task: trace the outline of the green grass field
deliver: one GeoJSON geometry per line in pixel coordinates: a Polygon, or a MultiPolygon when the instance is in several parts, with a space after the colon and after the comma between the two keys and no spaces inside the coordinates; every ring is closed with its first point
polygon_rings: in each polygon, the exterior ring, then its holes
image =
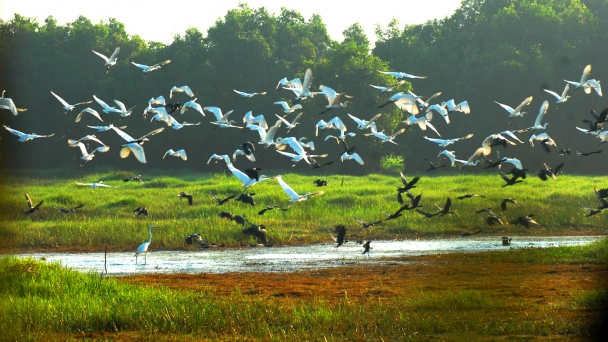
{"type": "Polygon", "coordinates": [[[442,206],[448,197],[452,198],[454,214],[427,219],[413,210],[404,212],[404,216],[361,231],[353,215],[367,222],[385,218],[381,211],[394,212],[400,207],[396,200],[396,189],[401,183],[398,175],[390,176],[375,174],[364,176],[350,176],[334,175],[323,177],[283,174],[283,179],[299,194],[323,189],[326,193],[293,205],[289,211],[268,211],[263,217],[256,214],[267,205],[287,206],[289,198],[274,179],[248,189],[255,194],[256,205],[252,206],[231,200],[219,208],[208,193],[213,193],[221,198],[241,192],[240,182],[234,177],[221,174],[209,175],[181,174],[174,176],[152,175],[144,178],[145,184],[121,181],[131,173],[121,172],[105,172],[80,178],[54,177],[52,173],[42,177],[3,175],[3,195],[0,199],[0,215],[3,227],[0,231],[1,250],[51,249],[80,250],[133,250],[142,242],[148,239],[147,226],[156,224],[151,250],[184,248],[184,237],[199,232],[207,242],[230,246],[237,246],[255,241],[242,235],[242,226],[216,216],[221,211],[230,211],[236,214],[245,214],[251,222],[266,225],[270,244],[276,245],[327,242],[335,224],[345,224],[349,229],[349,236],[373,239],[396,239],[418,237],[455,236],[466,231],[481,229],[483,234],[595,234],[604,232],[608,222],[604,213],[588,218],[580,205],[595,207],[600,205],[592,188],[606,186],[604,177],[561,175],[558,181],[541,181],[532,175],[522,183],[502,188],[503,180],[497,175],[454,175],[434,177],[423,175],[413,192],[422,195],[423,211],[436,212],[436,204],[442,206]],[[475,210],[489,206],[507,222],[519,216],[534,213],[539,225],[529,229],[514,225],[488,226],[483,219],[488,215],[474,214],[475,210]],[[27,209],[24,195],[27,191],[34,203],[44,199],[41,209],[28,217],[22,213],[27,209]],[[74,182],[95,182],[100,181],[119,188],[101,188],[93,191],[87,187],[78,187],[74,182]],[[509,197],[514,197],[521,206],[510,206],[504,213],[499,209],[500,200],[509,197]],[[52,206],[70,207],[85,203],[83,208],[64,216],[52,206]],[[181,190],[194,195],[194,205],[190,206],[177,196],[181,190]],[[144,205],[151,214],[147,217],[135,217],[132,210],[144,205]],[[326,179],[329,186],[318,188],[311,182],[318,178],[326,179]],[[455,198],[466,193],[477,193],[484,196],[461,200],[455,198]]]}

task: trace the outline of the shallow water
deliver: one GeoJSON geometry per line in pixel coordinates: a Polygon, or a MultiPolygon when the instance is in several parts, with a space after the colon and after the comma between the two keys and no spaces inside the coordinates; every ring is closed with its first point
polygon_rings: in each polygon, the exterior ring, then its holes
{"type": "MultiPolygon", "coordinates": [[[[527,247],[544,248],[548,247],[582,245],[604,238],[604,236],[576,236],[514,237],[511,246],[502,246],[501,237],[491,236],[474,236],[460,238],[425,240],[381,241],[373,241],[370,256],[362,255],[363,248],[354,242],[350,242],[338,248],[328,244],[320,244],[304,246],[272,247],[263,247],[234,249],[212,248],[204,250],[180,251],[154,251],[152,245],[145,264],[143,254],[138,257],[139,264],[135,263],[134,253],[107,253],[107,274],[117,276],[156,273],[192,273],[267,272],[289,272],[301,270],[365,264],[407,263],[407,260],[393,260],[398,257],[465,252],[479,252],[527,247]]],[[[20,257],[44,258],[50,262],[60,261],[63,266],[85,272],[104,272],[104,253],[33,253],[16,255],[20,257]]]]}

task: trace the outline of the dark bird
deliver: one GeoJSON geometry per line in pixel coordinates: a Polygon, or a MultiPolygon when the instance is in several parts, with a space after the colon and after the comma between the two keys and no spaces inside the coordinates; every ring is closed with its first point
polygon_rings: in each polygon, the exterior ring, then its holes
{"type": "Polygon", "coordinates": [[[275,210],[275,209],[283,211],[288,211],[289,209],[278,207],[280,206],[266,206],[265,208],[258,212],[258,215],[264,215],[265,212],[271,210],[275,210]]]}
{"type": "Polygon", "coordinates": [[[359,219],[355,216],[353,216],[354,219],[361,224],[361,230],[371,227],[382,222],[382,220],[377,221],[375,222],[367,223],[359,219]]]}
{"type": "Polygon", "coordinates": [[[417,212],[423,215],[427,218],[430,218],[437,215],[439,213],[430,213],[423,211],[419,209],[416,209],[417,212]]]}
{"type": "Polygon", "coordinates": [[[189,245],[192,245],[193,243],[202,244],[203,242],[203,240],[200,234],[191,234],[185,238],[185,243],[189,245]]]}
{"type": "Polygon", "coordinates": [[[542,169],[537,172],[538,177],[542,180],[545,181],[549,179],[549,177],[553,178],[554,180],[558,180],[557,179],[556,175],[560,173],[560,169],[564,166],[564,162],[562,162],[554,168],[548,167],[546,163],[542,163],[544,164],[544,169],[542,169]]]}
{"type": "Polygon", "coordinates": [[[594,188],[596,195],[600,198],[604,198],[608,197],[608,188],[602,189],[597,189],[595,186],[594,188]]]}
{"type": "Polygon", "coordinates": [[[476,211],[475,210],[475,214],[478,214],[487,213],[491,215],[495,215],[491,209],[492,208],[486,207],[488,208],[483,208],[476,211]]]}
{"type": "Polygon", "coordinates": [[[134,181],[139,181],[142,185],[144,182],[140,179],[141,175],[136,175],[138,176],[133,176],[123,179],[123,182],[134,181]]]}
{"type": "Polygon", "coordinates": [[[602,212],[603,210],[603,208],[602,207],[598,207],[597,209],[590,208],[582,205],[581,206],[583,209],[588,211],[587,215],[584,216],[587,217],[593,216],[602,212]]]}
{"type": "Polygon", "coordinates": [[[523,169],[515,168],[515,167],[505,174],[509,174],[513,176],[514,177],[523,178],[521,179],[526,179],[526,171],[528,171],[528,169],[523,169]]]}
{"type": "Polygon", "coordinates": [[[248,194],[244,193],[243,192],[240,196],[235,199],[235,201],[239,201],[246,204],[251,204],[253,207],[255,204],[255,202],[252,196],[256,195],[255,194],[255,193],[248,194]]]}
{"type": "Polygon", "coordinates": [[[499,225],[504,226],[504,224],[501,220],[501,218],[495,215],[491,215],[493,216],[486,217],[486,219],[485,220],[488,225],[492,226],[496,224],[501,224],[499,225]]]}
{"type": "Polygon", "coordinates": [[[467,198],[477,197],[484,198],[486,197],[484,196],[473,193],[469,193],[471,194],[467,194],[460,196],[456,197],[460,200],[467,198]]]}
{"type": "Polygon", "coordinates": [[[475,231],[472,231],[464,232],[460,235],[463,236],[469,236],[480,233],[482,231],[479,229],[475,231]]]}
{"type": "Polygon", "coordinates": [[[500,239],[502,240],[502,245],[505,246],[509,246],[511,244],[512,238],[511,238],[504,236],[500,239]]]}
{"type": "Polygon", "coordinates": [[[502,211],[508,210],[507,209],[507,203],[510,203],[514,205],[519,206],[515,199],[511,198],[506,198],[502,200],[500,206],[502,211]]]}
{"type": "Polygon", "coordinates": [[[243,171],[250,179],[254,179],[257,181],[259,181],[259,172],[257,172],[263,170],[260,168],[254,167],[252,168],[248,168],[243,171]]]}
{"type": "Polygon", "coordinates": [[[173,103],[169,103],[165,105],[165,107],[170,109],[171,110],[166,113],[170,114],[176,111],[181,109],[183,107],[179,102],[175,102],[173,103]]]}
{"type": "Polygon", "coordinates": [[[554,145],[556,144],[550,139],[544,139],[540,141],[541,145],[541,146],[546,153],[550,153],[551,151],[551,150],[549,146],[554,145]]]}
{"type": "Polygon", "coordinates": [[[515,175],[514,175],[510,178],[503,173],[499,171],[499,173],[502,178],[506,183],[501,186],[503,187],[516,184],[516,183],[523,182],[522,180],[518,180],[519,177],[515,175]]]}
{"type": "Polygon", "coordinates": [[[513,224],[519,224],[527,228],[529,228],[530,224],[534,224],[538,225],[538,223],[531,217],[536,216],[533,214],[528,214],[530,215],[518,217],[510,222],[513,224]]]}
{"type": "Polygon", "coordinates": [[[403,174],[404,173],[400,172],[401,180],[404,186],[405,187],[399,188],[397,189],[398,193],[401,193],[406,192],[411,189],[416,187],[415,184],[419,181],[420,177],[415,177],[410,181],[408,182],[406,178],[403,174]]]}
{"type": "Polygon", "coordinates": [[[246,229],[242,230],[242,233],[246,235],[252,235],[256,237],[259,244],[267,245],[267,241],[266,230],[264,225],[257,225],[249,223],[252,224],[246,229]]]}
{"type": "Polygon", "coordinates": [[[450,210],[452,202],[451,203],[451,198],[447,198],[445,205],[442,207],[440,207],[436,205],[439,210],[440,210],[437,214],[437,215],[442,216],[452,213],[450,210]]]}
{"type": "Polygon", "coordinates": [[[343,146],[344,152],[349,155],[352,154],[355,149],[355,146],[349,148],[345,140],[346,139],[340,139],[341,143],[343,146]]]}
{"type": "Polygon", "coordinates": [[[345,226],[341,225],[339,225],[335,227],[334,232],[337,233],[337,237],[334,237],[334,236],[330,234],[331,237],[338,243],[336,247],[336,248],[347,242],[345,239],[346,231],[348,230],[345,226]]]}
{"type": "Polygon", "coordinates": [[[234,215],[231,220],[239,224],[244,225],[247,223],[251,224],[251,222],[250,222],[246,219],[246,215],[234,215]]]}
{"type": "Polygon", "coordinates": [[[602,124],[608,121],[608,108],[606,108],[598,115],[592,108],[590,111],[591,115],[593,116],[596,121],[596,124],[602,124]]]}
{"type": "Polygon", "coordinates": [[[576,156],[588,156],[594,154],[598,154],[602,152],[602,150],[598,150],[598,151],[587,152],[583,153],[576,151],[576,156]]]}
{"type": "Polygon", "coordinates": [[[334,161],[333,160],[322,164],[320,164],[315,160],[310,157],[309,156],[309,160],[310,160],[312,164],[311,163],[311,168],[314,169],[321,168],[321,167],[333,164],[334,161]]]}
{"type": "Polygon", "coordinates": [[[54,208],[58,210],[63,214],[67,214],[76,210],[77,209],[81,208],[85,205],[83,204],[81,204],[77,206],[72,208],[68,208],[54,207],[54,208]]]}
{"type": "Polygon", "coordinates": [[[402,216],[402,211],[407,209],[409,206],[409,204],[406,204],[400,208],[394,213],[392,214],[382,211],[387,217],[385,220],[389,220],[398,218],[398,217],[402,216]]]}
{"type": "Polygon", "coordinates": [[[235,195],[232,195],[226,198],[222,199],[220,199],[211,193],[208,194],[213,197],[216,200],[217,204],[215,205],[219,206],[222,205],[231,199],[235,197],[235,195]]]}
{"type": "Polygon", "coordinates": [[[24,211],[24,214],[29,215],[38,210],[43,203],[43,201],[41,201],[35,206],[33,206],[31,199],[27,193],[25,193],[25,197],[27,201],[29,209],[26,211],[24,211]]]}
{"type": "MultiPolygon", "coordinates": [[[[484,168],[487,169],[497,167],[502,165],[505,161],[504,159],[501,159],[495,162],[490,162],[490,164],[484,168]]],[[[487,158],[486,161],[489,161],[487,158]]]]}
{"type": "MultiPolygon", "coordinates": [[[[409,199],[410,199],[410,203],[408,208],[405,210],[411,210],[420,207],[422,207],[423,206],[419,204],[421,199],[421,194],[414,196],[411,193],[411,191],[408,191],[406,194],[409,199]]],[[[400,203],[403,204],[402,202],[403,200],[400,195],[402,194],[398,193],[398,200],[400,200],[400,203]]]]}
{"type": "Polygon", "coordinates": [[[143,215],[148,216],[148,212],[146,208],[144,207],[137,207],[133,212],[138,216],[143,215]]]}
{"type": "Polygon", "coordinates": [[[255,156],[254,154],[255,150],[255,146],[253,142],[251,141],[247,141],[239,146],[233,155],[233,159],[236,159],[237,154],[238,155],[245,155],[250,161],[255,162],[255,156]]]}
{"type": "Polygon", "coordinates": [[[222,218],[231,220],[235,217],[234,216],[232,212],[223,211],[219,213],[218,216],[222,218]]]}
{"type": "Polygon", "coordinates": [[[327,181],[320,179],[318,179],[312,182],[318,186],[318,187],[327,186],[327,181]]]}
{"type": "Polygon", "coordinates": [[[603,196],[604,195],[601,190],[598,190],[595,186],[594,189],[596,195],[598,199],[601,203],[602,205],[597,208],[602,210],[608,208],[608,201],[605,200],[603,196]]]}
{"type": "Polygon", "coordinates": [[[424,157],[426,161],[429,166],[429,168],[425,171],[428,172],[433,171],[435,170],[446,166],[445,164],[443,165],[436,165],[431,162],[427,157],[424,157]]]}
{"type": "Polygon", "coordinates": [[[180,192],[178,195],[181,201],[182,198],[187,198],[188,200],[189,205],[192,205],[193,203],[193,199],[192,195],[184,192],[180,192]]]}
{"type": "Polygon", "coordinates": [[[364,248],[364,252],[361,254],[368,254],[369,257],[370,248],[371,250],[370,243],[371,245],[371,240],[368,240],[363,242],[362,247],[364,248]]]}
{"type": "Polygon", "coordinates": [[[568,147],[568,149],[564,148],[562,148],[558,153],[559,156],[563,156],[565,155],[569,156],[571,155],[571,151],[568,147]]]}

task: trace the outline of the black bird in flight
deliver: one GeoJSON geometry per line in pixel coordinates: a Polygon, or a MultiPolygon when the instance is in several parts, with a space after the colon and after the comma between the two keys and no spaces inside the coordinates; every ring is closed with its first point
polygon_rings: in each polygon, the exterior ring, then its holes
{"type": "Polygon", "coordinates": [[[554,168],[548,167],[546,163],[542,163],[544,164],[544,169],[539,170],[537,173],[538,177],[542,180],[545,181],[549,179],[549,177],[553,178],[554,180],[558,180],[557,179],[556,175],[560,173],[561,168],[564,166],[564,162],[562,162],[554,168]]]}
{"type": "Polygon", "coordinates": [[[558,153],[559,156],[565,156],[563,155],[571,156],[571,150],[568,148],[567,150],[565,147],[561,149],[558,153]]]}
{"type": "Polygon", "coordinates": [[[335,227],[334,232],[337,233],[337,237],[334,237],[334,236],[330,234],[331,238],[338,243],[336,247],[336,248],[342,245],[347,242],[345,239],[346,231],[348,230],[345,226],[341,225],[339,225],[335,227]]]}
{"type": "Polygon", "coordinates": [[[429,213],[419,209],[416,209],[417,212],[425,216],[425,218],[430,218],[435,216],[439,214],[437,213],[429,213]]]}
{"type": "Polygon", "coordinates": [[[178,195],[181,201],[182,198],[187,198],[189,205],[192,205],[193,203],[193,199],[192,195],[184,192],[180,192],[178,195]]]}
{"type": "Polygon", "coordinates": [[[437,215],[442,216],[452,213],[450,210],[452,202],[451,203],[451,198],[447,198],[445,205],[442,207],[440,207],[436,205],[439,210],[440,210],[437,214],[437,215]]]}
{"type": "Polygon", "coordinates": [[[583,153],[576,151],[576,156],[588,156],[594,154],[598,154],[602,152],[602,150],[597,150],[599,151],[585,152],[583,153]]]}
{"type": "MultiPolygon", "coordinates": [[[[410,201],[410,203],[408,208],[406,208],[406,210],[410,210],[421,207],[423,206],[419,204],[421,199],[422,194],[415,196],[412,195],[411,191],[406,192],[406,194],[410,201]]],[[[401,204],[403,204],[403,200],[400,193],[398,193],[398,201],[399,199],[401,204]]]]}
{"type": "Polygon", "coordinates": [[[425,171],[428,172],[433,171],[435,170],[446,166],[445,164],[441,165],[436,165],[431,162],[427,157],[424,157],[426,161],[429,166],[429,168],[425,171]]]}
{"type": "Polygon", "coordinates": [[[243,192],[240,196],[235,199],[235,201],[242,201],[240,202],[247,204],[251,204],[253,207],[255,204],[255,202],[252,196],[256,195],[255,194],[255,193],[248,194],[244,193],[243,192]]]}
{"type": "Polygon", "coordinates": [[[256,225],[249,222],[250,226],[246,229],[242,230],[242,233],[246,235],[252,235],[256,237],[259,245],[260,244],[267,245],[267,239],[266,230],[264,225],[256,225]]]}
{"type": "Polygon", "coordinates": [[[244,225],[247,223],[252,223],[247,220],[246,215],[234,215],[231,220],[239,224],[244,225]]]}
{"type": "Polygon", "coordinates": [[[370,243],[371,245],[371,240],[368,240],[363,242],[362,247],[364,248],[364,252],[361,254],[368,254],[369,257],[370,248],[371,250],[370,243]]]}
{"type": "Polygon", "coordinates": [[[83,204],[81,204],[77,206],[72,208],[68,208],[54,207],[54,208],[58,210],[63,214],[67,214],[76,210],[77,209],[81,208],[85,205],[83,204]]]}
{"type": "Polygon", "coordinates": [[[492,215],[488,217],[487,216],[485,220],[488,225],[492,226],[496,224],[501,224],[499,225],[504,226],[504,224],[499,216],[493,215],[492,215]]]}
{"type": "Polygon", "coordinates": [[[387,212],[381,211],[388,217],[384,220],[386,221],[387,220],[395,219],[401,216],[402,216],[402,211],[407,209],[409,206],[409,204],[406,204],[397,210],[395,213],[391,214],[387,212]]]}
{"type": "Polygon", "coordinates": [[[523,182],[522,180],[518,180],[519,176],[515,175],[514,175],[510,178],[503,173],[499,171],[499,173],[502,178],[506,183],[501,186],[503,187],[516,184],[516,183],[523,182]]]}
{"type": "Polygon", "coordinates": [[[232,212],[223,211],[219,213],[218,216],[222,218],[231,220],[235,217],[234,216],[232,212]]]}
{"type": "Polygon", "coordinates": [[[475,214],[478,214],[487,213],[491,215],[495,215],[491,209],[492,208],[486,207],[488,208],[483,208],[475,211],[475,214]]]}
{"type": "Polygon", "coordinates": [[[259,172],[257,172],[263,170],[260,168],[254,167],[252,168],[248,168],[243,171],[250,179],[254,179],[257,181],[259,181],[259,172]]]}
{"type": "Polygon", "coordinates": [[[382,222],[382,220],[377,221],[375,222],[367,223],[361,220],[355,216],[353,216],[354,219],[362,225],[360,226],[362,226],[360,230],[362,230],[373,226],[382,222]]]}
{"type": "Polygon", "coordinates": [[[515,167],[505,174],[509,174],[513,176],[514,177],[518,177],[524,179],[526,179],[526,171],[528,171],[528,169],[523,169],[515,168],[515,167]]]}
{"type": "Polygon", "coordinates": [[[510,222],[513,224],[519,224],[527,228],[531,227],[530,226],[530,224],[533,224],[538,225],[538,224],[532,217],[536,215],[532,214],[528,214],[530,215],[518,217],[510,222]]]}
{"type": "Polygon", "coordinates": [[[477,197],[484,198],[485,198],[485,196],[479,195],[475,193],[469,193],[471,194],[467,194],[460,196],[456,197],[460,200],[467,198],[477,197]]]}
{"type": "Polygon", "coordinates": [[[25,193],[25,197],[27,201],[29,210],[24,211],[24,214],[29,215],[38,210],[43,203],[43,201],[40,201],[35,207],[32,203],[31,199],[27,193],[25,193]]]}
{"type": "Polygon", "coordinates": [[[222,199],[220,199],[211,193],[208,194],[217,201],[217,206],[218,206],[222,205],[231,199],[235,197],[235,195],[232,195],[226,198],[222,199]]]}
{"type": "Polygon", "coordinates": [[[508,210],[507,209],[507,203],[510,203],[514,205],[519,206],[519,205],[515,199],[511,198],[506,198],[502,200],[500,206],[502,211],[508,210]]]}
{"type": "Polygon", "coordinates": [[[275,210],[275,209],[283,211],[288,211],[288,209],[282,208],[278,206],[266,206],[265,208],[258,212],[258,215],[264,215],[265,212],[271,210],[275,210]]]}

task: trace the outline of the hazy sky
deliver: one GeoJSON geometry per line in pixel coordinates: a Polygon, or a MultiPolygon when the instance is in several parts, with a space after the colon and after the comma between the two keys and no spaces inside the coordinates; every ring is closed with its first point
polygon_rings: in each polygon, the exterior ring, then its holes
{"type": "Polygon", "coordinates": [[[339,41],[343,38],[342,33],[347,27],[356,22],[360,22],[371,42],[375,41],[374,28],[377,23],[384,29],[394,16],[401,25],[422,23],[430,19],[441,19],[452,14],[459,7],[461,0],[385,0],[376,2],[350,1],[345,5],[346,1],[308,0],[295,2],[272,0],[251,0],[247,1],[229,0],[179,0],[174,2],[162,1],[104,0],[98,1],[76,0],[0,0],[0,17],[4,20],[11,20],[15,13],[30,17],[36,17],[41,24],[50,14],[61,24],[73,21],[80,15],[84,15],[95,23],[113,17],[125,24],[127,33],[140,35],[143,39],[170,43],[174,34],[183,34],[190,25],[196,27],[203,33],[230,9],[236,8],[240,2],[247,3],[253,8],[264,7],[271,13],[279,14],[281,6],[295,10],[308,19],[314,14],[320,14],[332,38],[339,41]]]}

